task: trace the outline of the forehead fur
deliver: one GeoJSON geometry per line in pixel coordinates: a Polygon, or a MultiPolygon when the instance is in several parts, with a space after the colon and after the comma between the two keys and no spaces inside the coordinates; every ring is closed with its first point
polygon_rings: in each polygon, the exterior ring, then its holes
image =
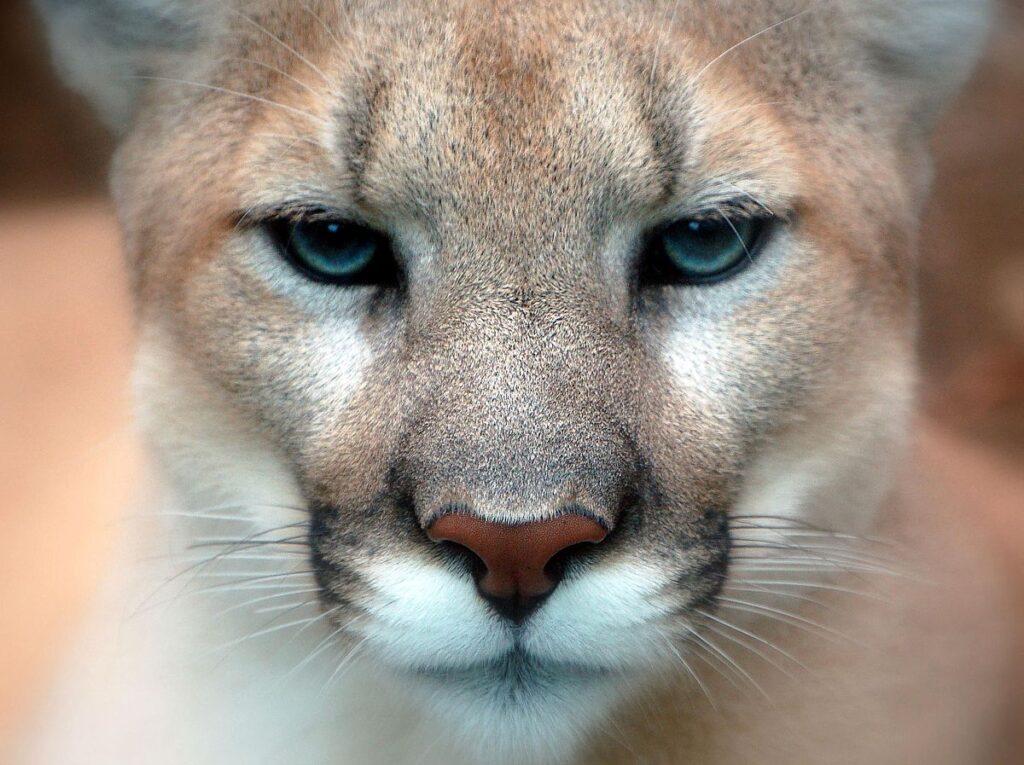
{"type": "MultiPolygon", "coordinates": [[[[894,110],[929,124],[969,71],[986,30],[988,0],[761,0],[717,3],[713,9],[692,0],[588,0],[584,2],[513,3],[484,0],[475,3],[367,2],[360,0],[311,0],[307,3],[287,3],[277,0],[241,3],[230,0],[34,0],[48,24],[57,63],[71,84],[89,96],[112,125],[123,129],[130,124],[140,92],[148,89],[136,76],[194,71],[196,61],[217,56],[225,38],[233,36],[240,25],[240,14],[267,20],[277,32],[290,25],[292,33],[314,38],[324,19],[334,28],[326,30],[330,38],[346,38],[353,24],[390,15],[393,19],[384,42],[406,39],[416,43],[419,31],[453,16],[476,18],[481,29],[491,30],[490,38],[503,44],[494,49],[536,44],[540,53],[545,42],[567,32],[566,21],[583,19],[582,27],[615,16],[624,32],[645,27],[660,38],[653,46],[655,56],[671,57],[679,42],[666,39],[671,31],[682,26],[696,45],[703,38],[717,46],[707,52],[714,57],[746,37],[771,28],[773,38],[788,41],[790,52],[811,46],[857,70],[863,79],[882,77],[881,91],[900,91],[894,110]],[[822,23],[793,25],[786,20],[795,15],[818,18],[822,23]]],[[[818,71],[804,68],[800,77],[815,79],[818,71]]]]}
{"type": "MultiPolygon", "coordinates": [[[[689,4],[599,2],[383,4],[379,3],[263,4],[231,18],[216,46],[217,57],[196,56],[187,75],[153,81],[144,115],[120,161],[121,194],[130,229],[189,219],[189,228],[166,236],[226,236],[241,212],[298,203],[335,209],[383,226],[419,217],[439,226],[473,218],[479,236],[487,234],[483,223],[515,226],[515,237],[577,235],[592,221],[671,214],[666,206],[744,196],[781,211],[799,204],[799,195],[842,194],[842,179],[867,157],[883,162],[895,128],[884,114],[863,111],[866,84],[840,35],[835,9],[825,4],[806,13],[780,2],[746,3],[741,11],[705,19],[689,4]]],[[[181,242],[184,252],[212,252],[193,240],[181,242]]],[[[514,232],[493,230],[493,245],[514,232]]]]}
{"type": "MultiPolygon", "coordinates": [[[[512,175],[528,164],[551,172],[571,165],[581,184],[596,178],[585,175],[615,172],[633,198],[667,195],[677,174],[694,170],[699,153],[720,171],[752,174],[769,168],[786,149],[772,118],[773,107],[814,108],[794,96],[794,79],[785,73],[769,75],[776,61],[750,62],[739,53],[716,60],[715,52],[748,29],[702,27],[695,33],[656,4],[640,6],[605,3],[522,4],[456,3],[396,10],[392,3],[345,9],[331,3],[318,11],[300,4],[239,17],[228,35],[218,40],[218,59],[197,58],[190,85],[155,80],[146,124],[165,134],[161,140],[173,153],[175,140],[217,142],[219,155],[246,142],[250,186],[280,202],[280,185],[300,187],[305,195],[334,199],[357,193],[378,207],[399,205],[394,174],[401,159],[428,146],[435,156],[420,156],[421,163],[460,165],[462,173],[479,174],[500,157],[512,175]],[[388,180],[362,189],[374,162],[388,180]],[[457,146],[449,135],[458,132],[464,140],[457,146]],[[616,163],[633,172],[609,169],[616,163]]],[[[407,177],[404,188],[413,193],[419,177],[407,177]]],[[[257,207],[262,200],[251,197],[245,207],[257,207]]],[[[192,161],[189,173],[203,163],[192,161]]]]}

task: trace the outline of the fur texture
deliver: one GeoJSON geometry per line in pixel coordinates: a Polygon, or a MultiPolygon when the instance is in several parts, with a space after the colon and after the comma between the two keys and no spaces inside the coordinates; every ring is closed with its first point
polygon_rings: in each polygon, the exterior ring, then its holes
{"type": "MultiPolygon", "coordinates": [[[[913,385],[914,220],[926,192],[925,134],[977,55],[985,11],[981,4],[932,0],[829,2],[617,2],[291,2],[227,3],[41,0],[69,78],[128,134],[116,160],[115,189],[142,330],[138,382],[143,424],[170,482],[171,516],[148,532],[172,559],[131,576],[110,597],[144,602],[109,664],[82,659],[43,762],[74,762],[84,746],[98,762],[571,762],[635,700],[679,676],[674,693],[715,695],[708,667],[768,696],[734,651],[803,666],[764,623],[821,624],[800,611],[810,595],[852,590],[839,576],[892,572],[870,542],[905,436],[913,385]],[[507,524],[554,516],[571,503],[612,529],[608,541],[568,566],[565,580],[532,619],[517,628],[498,618],[477,594],[469,570],[422,533],[429,520],[455,506],[507,524]],[[732,280],[708,286],[641,286],[634,276],[645,235],[660,224],[724,207],[771,212],[779,223],[758,260],[732,280]],[[402,289],[338,288],[308,280],[280,258],[259,221],[312,208],[388,232],[406,274],[402,289]],[[157,687],[161,708],[141,709],[157,687]]],[[[704,752],[702,762],[745,762],[736,749],[711,750],[716,722],[669,745],[669,757],[704,752]]],[[[107,615],[93,639],[109,647],[107,615]]],[[[703,701],[687,720],[708,720],[703,701]]]]}

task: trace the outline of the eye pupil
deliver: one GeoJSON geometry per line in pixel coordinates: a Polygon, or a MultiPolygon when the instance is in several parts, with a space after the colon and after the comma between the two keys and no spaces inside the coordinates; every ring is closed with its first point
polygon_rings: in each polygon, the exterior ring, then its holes
{"type": "Polygon", "coordinates": [[[378,232],[359,224],[338,220],[299,220],[275,220],[267,226],[283,256],[301,273],[316,280],[346,286],[364,285],[393,286],[397,281],[397,267],[391,254],[387,238],[378,232]]]}

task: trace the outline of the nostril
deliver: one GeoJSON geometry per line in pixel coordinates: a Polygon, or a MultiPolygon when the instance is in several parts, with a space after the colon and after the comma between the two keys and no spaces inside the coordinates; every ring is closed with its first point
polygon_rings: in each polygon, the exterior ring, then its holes
{"type": "Polygon", "coordinates": [[[569,513],[540,521],[518,524],[509,524],[492,522],[464,512],[452,512],[437,519],[426,529],[429,538],[468,560],[476,578],[481,595],[495,606],[496,610],[518,621],[525,617],[560,581],[568,560],[585,548],[600,542],[607,536],[607,530],[597,520],[581,514],[569,513]]]}
{"type": "Polygon", "coordinates": [[[469,570],[475,581],[479,581],[487,572],[487,566],[485,562],[478,554],[468,547],[453,541],[447,540],[438,542],[439,546],[447,552],[449,556],[459,561],[469,570]]]}
{"type": "Polygon", "coordinates": [[[593,551],[596,542],[586,541],[588,542],[577,543],[555,553],[544,566],[544,572],[556,583],[560,582],[565,574],[565,570],[570,562],[586,556],[593,551]]]}

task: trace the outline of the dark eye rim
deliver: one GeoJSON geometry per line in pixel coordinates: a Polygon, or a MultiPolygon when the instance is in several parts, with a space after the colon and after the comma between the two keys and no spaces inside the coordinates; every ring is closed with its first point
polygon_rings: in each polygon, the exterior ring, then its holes
{"type": "Polygon", "coordinates": [[[698,215],[670,220],[651,229],[646,235],[640,253],[638,273],[640,287],[707,286],[726,281],[746,270],[755,263],[766,245],[773,237],[779,223],[779,217],[770,213],[734,215],[716,212],[705,215],[698,215]],[[746,247],[745,257],[739,259],[730,267],[714,274],[700,276],[687,274],[672,263],[664,248],[662,237],[668,229],[684,221],[718,219],[735,221],[738,217],[757,223],[758,229],[752,243],[746,247]]]}
{"type": "Polygon", "coordinates": [[[281,257],[290,267],[308,280],[337,287],[363,287],[400,288],[404,283],[403,272],[395,255],[390,237],[377,229],[354,220],[322,213],[313,213],[299,216],[275,216],[260,221],[259,225],[281,257]],[[377,240],[379,247],[368,267],[351,275],[340,277],[327,274],[312,267],[296,253],[292,243],[292,232],[295,225],[313,223],[336,223],[357,228],[377,240]]]}

